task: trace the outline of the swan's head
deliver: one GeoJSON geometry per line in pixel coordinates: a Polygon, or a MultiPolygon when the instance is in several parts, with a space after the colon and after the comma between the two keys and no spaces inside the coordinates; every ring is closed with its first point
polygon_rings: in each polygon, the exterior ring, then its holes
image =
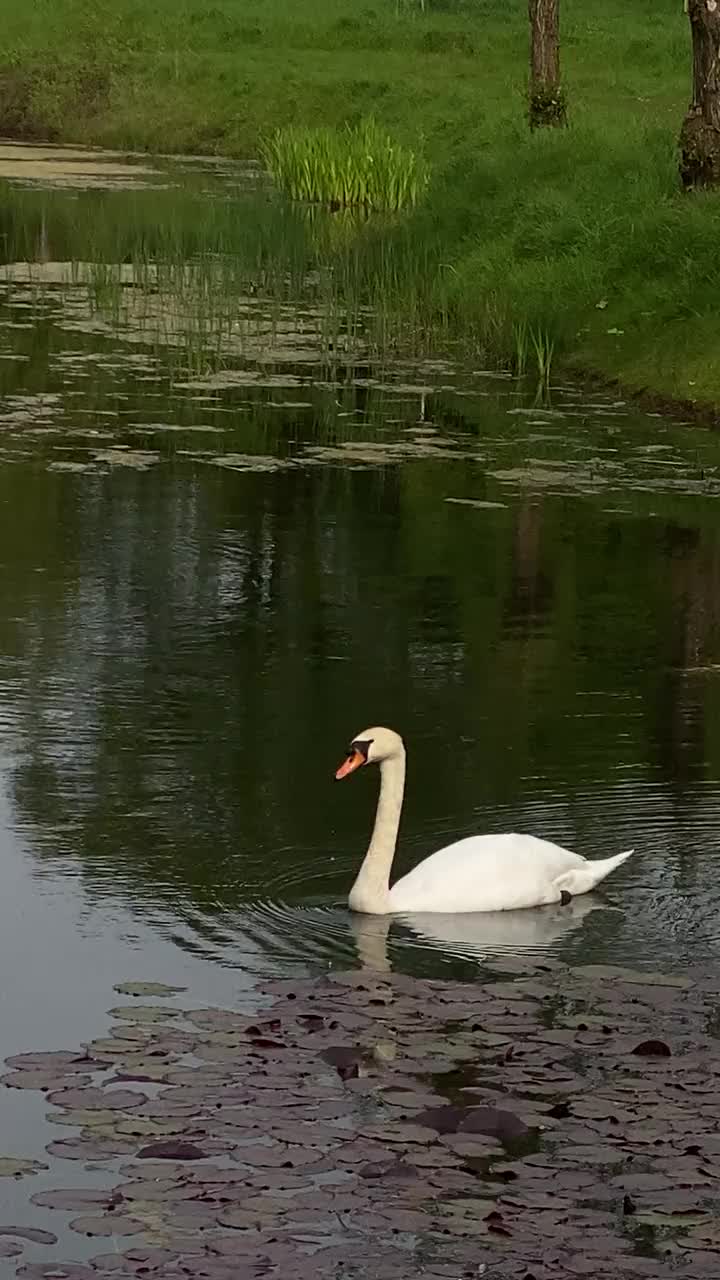
{"type": "Polygon", "coordinates": [[[404,744],[399,734],[385,727],[374,727],[366,730],[354,737],[348,748],[345,759],[336,772],[335,776],[338,781],[364,765],[374,763],[379,764],[386,760],[396,757],[404,756],[404,744]]]}

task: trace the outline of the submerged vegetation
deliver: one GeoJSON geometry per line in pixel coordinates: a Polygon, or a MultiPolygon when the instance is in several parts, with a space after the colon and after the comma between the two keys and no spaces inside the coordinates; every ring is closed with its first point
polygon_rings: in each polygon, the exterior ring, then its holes
{"type": "Polygon", "coordinates": [[[394,142],[372,119],[345,129],[292,127],[277,130],[262,146],[263,158],[271,175],[279,187],[295,200],[326,204],[332,208],[360,207],[370,210],[395,211],[414,206],[427,185],[428,175],[423,163],[413,151],[394,142]]]}
{"type": "MultiPolygon", "coordinates": [[[[606,0],[602,7],[566,3],[563,16],[563,79],[573,101],[569,128],[527,130],[527,10],[495,0],[438,0],[421,8],[383,0],[360,11],[347,0],[322,0],[310,12],[272,0],[156,0],[151,9],[134,0],[49,0],[22,7],[0,0],[5,50],[0,76],[0,125],[5,133],[135,148],[259,156],[262,138],[351,134],[369,116],[402,147],[426,157],[431,176],[425,195],[390,228],[372,218],[352,223],[281,215],[292,236],[255,264],[263,288],[271,274],[282,297],[287,279],[306,269],[331,307],[382,307],[376,322],[377,342],[458,338],[482,358],[513,364],[517,326],[542,335],[555,360],[680,399],[720,402],[720,361],[715,338],[720,265],[711,252],[719,210],[714,195],[683,196],[677,174],[677,140],[687,101],[691,65],[688,23],[679,0],[606,0]]],[[[239,231],[209,235],[203,253],[243,253],[239,231]]],[[[135,227],[144,254],[153,237],[135,227]]]]}

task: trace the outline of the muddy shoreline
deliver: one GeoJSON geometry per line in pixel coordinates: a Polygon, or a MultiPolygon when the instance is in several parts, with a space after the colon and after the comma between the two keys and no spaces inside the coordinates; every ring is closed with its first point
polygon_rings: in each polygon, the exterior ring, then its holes
{"type": "Polygon", "coordinates": [[[715,401],[707,401],[668,396],[654,391],[649,387],[635,388],[627,386],[621,380],[582,365],[578,366],[571,359],[567,366],[567,374],[592,391],[616,394],[641,412],[675,418],[679,415],[695,423],[716,429],[720,419],[720,405],[715,401]]]}

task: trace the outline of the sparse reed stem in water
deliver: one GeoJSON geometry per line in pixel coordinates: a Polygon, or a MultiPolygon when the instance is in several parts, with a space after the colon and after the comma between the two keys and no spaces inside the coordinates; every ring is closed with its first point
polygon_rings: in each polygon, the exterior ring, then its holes
{"type": "Polygon", "coordinates": [[[513,335],[515,348],[514,357],[514,370],[517,376],[521,377],[525,375],[527,369],[528,347],[528,326],[526,320],[522,320],[513,327],[513,335]]]}
{"type": "Polygon", "coordinates": [[[536,361],[538,381],[538,396],[545,397],[549,396],[551,375],[554,353],[554,341],[546,331],[538,329],[531,332],[531,339],[536,361]]]}

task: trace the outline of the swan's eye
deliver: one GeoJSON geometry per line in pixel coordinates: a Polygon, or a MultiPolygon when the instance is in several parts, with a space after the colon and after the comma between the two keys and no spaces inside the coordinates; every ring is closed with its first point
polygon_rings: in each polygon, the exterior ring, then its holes
{"type": "Polygon", "coordinates": [[[367,763],[369,754],[369,750],[373,740],[356,740],[350,745],[350,749],[347,755],[354,755],[357,751],[361,754],[365,762],[367,763]]]}
{"type": "Polygon", "coordinates": [[[370,744],[365,742],[356,742],[350,745],[343,763],[336,772],[335,776],[338,781],[345,777],[367,763],[367,750],[370,744]]]}

